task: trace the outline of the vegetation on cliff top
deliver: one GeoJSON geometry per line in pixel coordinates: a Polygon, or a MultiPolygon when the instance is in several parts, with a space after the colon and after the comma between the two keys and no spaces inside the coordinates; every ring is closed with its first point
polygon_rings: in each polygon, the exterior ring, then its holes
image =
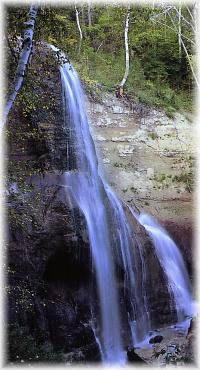
{"type": "MultiPolygon", "coordinates": [[[[8,164],[8,183],[13,184],[17,183],[19,191],[8,187],[10,206],[8,213],[11,234],[27,235],[27,246],[32,238],[29,233],[30,228],[32,235],[36,235],[40,227],[44,222],[49,205],[49,189],[46,197],[36,189],[34,194],[30,185],[26,184],[26,178],[33,175],[42,174],[46,171],[64,168],[62,156],[61,139],[56,146],[56,137],[61,138],[56,130],[55,122],[59,122],[59,96],[58,101],[50,94],[51,87],[56,85],[57,79],[51,79],[52,70],[54,63],[48,56],[45,60],[41,58],[37,47],[29,66],[23,86],[15,103],[17,114],[13,114],[7,131],[9,151],[8,164]],[[41,220],[36,213],[39,208],[41,220]]],[[[67,53],[79,72],[86,87],[90,92],[96,89],[115,92],[124,74],[124,25],[127,9],[121,6],[104,5],[100,6],[94,5],[90,9],[87,4],[77,7],[83,38],[80,43],[80,31],[77,26],[77,14],[73,5],[63,8],[54,8],[47,6],[39,8],[34,36],[35,42],[39,42],[42,49],[41,41],[52,43],[67,53]]],[[[125,91],[129,99],[155,106],[165,108],[168,113],[172,113],[176,109],[190,110],[192,105],[193,76],[187,57],[180,45],[176,32],[170,30],[170,18],[166,17],[165,23],[160,24],[153,21],[153,17],[159,13],[159,8],[145,7],[132,7],[130,11],[129,45],[130,57],[130,71],[125,87],[125,91]]],[[[41,337],[37,342],[25,325],[11,325],[9,334],[10,344],[9,350],[11,362],[54,361],[63,361],[62,354],[53,352],[51,347],[45,345],[41,337]]],[[[22,7],[9,7],[7,11],[7,44],[9,52],[8,65],[9,81],[13,78],[16,69],[21,48],[23,24],[27,17],[28,8],[22,7]]],[[[28,294],[25,288],[18,297],[16,303],[20,302],[27,313],[28,294]]],[[[191,29],[182,21],[182,31],[188,39],[194,39],[191,29]]],[[[191,59],[193,60],[192,42],[187,41],[186,46],[191,59]]],[[[185,6],[181,13],[190,21],[190,14],[185,6]]],[[[189,181],[186,177],[177,177],[177,181],[189,181]]],[[[30,259],[27,250],[24,258],[30,259]]],[[[170,363],[175,358],[167,358],[170,363]]],[[[134,186],[130,190],[135,191],[134,186]]]]}
{"type": "MultiPolygon", "coordinates": [[[[192,110],[193,77],[195,58],[193,49],[194,41],[194,31],[192,7],[182,6],[181,13],[177,15],[177,9],[166,9],[162,7],[142,6],[144,7],[131,5],[128,35],[129,43],[130,65],[129,74],[125,87],[125,91],[132,100],[153,106],[162,107],[170,114],[175,110],[192,110]]],[[[55,8],[48,6],[43,6],[38,10],[37,23],[35,33],[35,40],[43,40],[53,44],[65,51],[73,62],[89,90],[99,87],[108,91],[115,91],[123,76],[125,65],[124,38],[124,26],[128,7],[120,5],[95,5],[79,4],[76,8],[72,5],[62,8],[55,8]],[[79,26],[76,20],[78,14],[79,26]],[[81,29],[82,38],[79,37],[81,29]]],[[[7,18],[8,32],[7,39],[12,53],[15,57],[14,64],[18,56],[17,43],[19,46],[23,23],[27,14],[27,8],[9,7],[7,11],[7,18]]]]}

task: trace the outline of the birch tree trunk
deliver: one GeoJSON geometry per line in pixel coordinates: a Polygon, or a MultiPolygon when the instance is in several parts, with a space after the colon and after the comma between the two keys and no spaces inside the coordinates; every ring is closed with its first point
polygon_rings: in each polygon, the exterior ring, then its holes
{"type": "Polygon", "coordinates": [[[197,18],[195,17],[195,13],[197,16],[197,3],[195,2],[193,6],[193,12],[190,11],[189,7],[186,7],[191,18],[191,20],[190,21],[184,17],[181,6],[181,2],[179,2],[179,9],[175,6],[168,6],[164,7],[164,12],[158,14],[154,20],[159,23],[162,24],[158,19],[159,16],[163,16],[163,14],[165,14],[170,18],[172,25],[172,27],[166,25],[166,27],[173,31],[177,34],[178,38],[179,50],[179,55],[180,57],[181,53],[185,52],[192,74],[198,88],[199,89],[200,87],[199,76],[196,70],[195,66],[193,66],[192,59],[189,53],[186,45],[184,41],[184,39],[185,39],[191,43],[191,45],[195,45],[195,43],[192,39],[192,37],[189,37],[182,33],[183,29],[183,26],[187,26],[190,32],[192,31],[194,34],[196,38],[197,36],[197,18]],[[178,26],[176,20],[170,12],[174,10],[175,10],[178,17],[178,26]]]}
{"type": "Polygon", "coordinates": [[[181,3],[179,6],[178,22],[178,35],[179,51],[179,60],[181,61],[182,48],[181,35],[182,30],[181,29],[181,3]]]}
{"type": "Polygon", "coordinates": [[[85,25],[85,16],[84,9],[84,5],[82,5],[81,8],[81,16],[82,24],[85,25]]]}
{"type": "MultiPolygon", "coordinates": [[[[180,40],[182,47],[182,48],[185,52],[190,68],[194,79],[198,88],[200,88],[200,84],[198,79],[198,75],[197,75],[192,63],[191,58],[186,47],[182,37],[182,33],[180,36],[180,40]]],[[[173,25],[175,30],[176,30],[177,34],[179,34],[178,28],[177,27],[171,15],[169,13],[169,16],[173,25]]]]}
{"type": "Polygon", "coordinates": [[[75,5],[76,18],[77,26],[79,31],[80,37],[79,46],[79,50],[78,48],[79,53],[80,53],[82,41],[83,37],[82,32],[80,25],[79,17],[79,13],[76,6],[75,5]]]}
{"type": "Polygon", "coordinates": [[[88,25],[91,26],[92,25],[91,12],[91,5],[90,0],[88,2],[88,25]]]}
{"type": "Polygon", "coordinates": [[[125,26],[124,36],[125,44],[125,70],[123,78],[119,86],[120,90],[120,95],[123,95],[123,91],[124,85],[126,82],[128,77],[129,71],[129,53],[128,36],[129,25],[130,11],[130,7],[129,5],[126,17],[125,26]]]}
{"type": "Polygon", "coordinates": [[[7,117],[13,105],[18,93],[20,90],[22,86],[28,63],[31,53],[33,40],[34,30],[36,19],[38,7],[32,5],[28,13],[28,19],[25,23],[24,21],[25,28],[23,38],[22,49],[19,57],[18,64],[15,76],[14,83],[13,91],[10,95],[6,104],[3,115],[3,125],[6,123],[7,117]]]}

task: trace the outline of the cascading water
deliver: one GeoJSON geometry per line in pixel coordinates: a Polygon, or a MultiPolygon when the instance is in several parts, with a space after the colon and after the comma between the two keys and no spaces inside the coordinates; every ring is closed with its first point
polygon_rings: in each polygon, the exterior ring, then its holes
{"type": "Polygon", "coordinates": [[[63,91],[63,100],[67,109],[65,109],[66,115],[66,123],[73,131],[74,139],[76,143],[74,147],[75,151],[76,166],[76,170],[65,173],[66,186],[70,188],[72,195],[85,217],[87,224],[91,250],[92,255],[96,272],[101,312],[102,327],[100,339],[103,355],[103,360],[107,362],[114,362],[119,363],[124,361],[124,354],[121,341],[121,333],[119,309],[117,289],[115,280],[114,267],[112,256],[112,250],[108,226],[106,208],[104,204],[104,187],[98,172],[97,160],[93,142],[89,131],[89,127],[87,117],[83,108],[83,101],[84,99],[79,79],[77,74],[73,67],[66,63],[60,69],[63,91]]]}
{"type": "Polygon", "coordinates": [[[120,258],[123,263],[125,273],[124,284],[129,293],[129,298],[132,308],[131,312],[128,312],[130,326],[132,335],[133,345],[137,345],[145,336],[150,329],[150,320],[147,303],[145,286],[146,274],[146,268],[142,254],[142,247],[136,236],[132,231],[122,205],[116,195],[108,184],[104,183],[105,189],[110,202],[109,204],[112,211],[112,217],[117,235],[118,242],[114,242],[118,249],[115,252],[117,256],[120,252],[120,258]],[[141,277],[141,283],[139,287],[137,282],[139,274],[141,277]],[[141,268],[141,272],[137,270],[141,268]]]}
{"type": "Polygon", "coordinates": [[[188,274],[181,254],[178,248],[174,242],[167,233],[152,216],[142,213],[137,217],[139,222],[143,225],[151,238],[154,244],[157,257],[163,269],[167,281],[167,285],[171,295],[174,300],[177,314],[178,322],[182,322],[186,317],[194,315],[194,303],[192,297],[191,290],[191,286],[188,274]]]}
{"type": "MultiPolygon", "coordinates": [[[[100,344],[103,361],[111,363],[125,363],[125,353],[123,346],[121,315],[119,304],[119,290],[116,279],[116,263],[120,265],[124,272],[124,302],[128,300],[128,306],[126,314],[132,336],[132,341],[134,346],[142,342],[151,328],[151,315],[149,311],[146,284],[148,268],[145,263],[143,247],[132,230],[122,205],[113,191],[102,179],[98,171],[97,158],[93,141],[89,129],[88,119],[84,107],[84,97],[77,73],[69,63],[64,63],[60,68],[62,87],[65,123],[68,140],[67,146],[68,170],[65,174],[65,185],[68,195],[70,194],[85,217],[87,225],[91,251],[95,268],[100,306],[101,321],[98,342],[100,344]]],[[[151,237],[155,246],[157,256],[168,280],[168,285],[173,295],[178,313],[189,314],[191,303],[189,280],[182,259],[174,243],[159,225],[148,216],[142,215],[136,218],[145,228],[151,237]]],[[[55,47],[51,46],[54,51],[59,51],[55,47]]]]}

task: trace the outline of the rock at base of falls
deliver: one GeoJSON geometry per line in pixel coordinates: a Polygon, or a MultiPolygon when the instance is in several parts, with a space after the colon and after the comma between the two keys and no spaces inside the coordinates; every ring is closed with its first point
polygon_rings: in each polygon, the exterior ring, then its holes
{"type": "Polygon", "coordinates": [[[127,356],[128,362],[133,362],[138,363],[136,362],[145,363],[147,362],[144,360],[136,353],[134,348],[128,348],[127,352],[127,356]]]}
{"type": "Polygon", "coordinates": [[[152,344],[161,343],[162,339],[163,341],[163,336],[159,335],[158,335],[154,337],[149,340],[149,343],[152,344]]]}

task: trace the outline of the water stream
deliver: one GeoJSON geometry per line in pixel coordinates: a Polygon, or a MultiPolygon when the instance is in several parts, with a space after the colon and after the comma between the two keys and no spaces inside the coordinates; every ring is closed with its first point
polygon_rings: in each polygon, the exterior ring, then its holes
{"type": "Polygon", "coordinates": [[[128,314],[128,318],[131,330],[133,345],[135,346],[140,343],[150,329],[151,327],[145,287],[146,275],[146,268],[143,257],[142,250],[142,246],[136,235],[131,228],[122,204],[110,186],[104,182],[105,189],[110,202],[109,203],[112,214],[112,220],[114,223],[115,234],[117,231],[117,241],[114,243],[117,247],[115,251],[116,255],[118,255],[122,262],[125,273],[124,281],[125,289],[128,290],[128,296],[132,309],[128,314]],[[142,281],[138,284],[139,275],[142,281]]]}
{"type": "Polygon", "coordinates": [[[98,172],[97,160],[94,145],[89,131],[89,127],[87,117],[83,107],[84,99],[79,79],[77,74],[73,67],[66,63],[60,68],[63,90],[63,98],[66,107],[65,112],[66,125],[70,125],[76,145],[74,146],[76,167],[73,171],[66,172],[65,177],[66,185],[71,188],[71,194],[85,217],[87,225],[92,255],[96,272],[102,324],[100,339],[104,361],[120,363],[124,361],[124,353],[121,340],[121,333],[117,286],[115,279],[114,267],[112,255],[112,249],[108,225],[106,208],[104,202],[105,192],[104,187],[98,172]]]}
{"type": "MultiPolygon", "coordinates": [[[[131,227],[121,203],[110,187],[101,177],[98,171],[98,163],[93,140],[90,133],[88,120],[84,106],[84,96],[80,81],[77,73],[69,63],[64,63],[60,68],[64,110],[64,117],[68,138],[67,157],[69,164],[69,169],[65,174],[65,184],[67,189],[83,214],[86,220],[92,256],[96,274],[101,317],[99,342],[104,362],[123,364],[126,360],[122,334],[122,319],[120,309],[119,292],[116,275],[116,263],[121,266],[124,273],[124,295],[128,301],[127,318],[132,336],[132,342],[134,346],[143,340],[151,328],[151,323],[145,286],[147,277],[146,273],[147,269],[143,255],[143,247],[131,227]]],[[[174,298],[179,319],[191,314],[191,296],[189,279],[181,256],[175,244],[159,225],[149,215],[140,215],[138,220],[145,228],[151,237],[156,251],[157,256],[166,275],[168,286],[174,298]]]]}
{"type": "Polygon", "coordinates": [[[167,281],[167,285],[170,292],[173,298],[175,303],[178,320],[178,322],[181,322],[188,317],[192,316],[194,312],[194,306],[191,291],[192,293],[192,289],[187,270],[185,266],[183,258],[178,248],[175,243],[168,234],[166,230],[158,223],[156,219],[151,216],[147,214],[141,213],[138,218],[138,221],[144,226],[151,238],[153,242],[155,249],[157,257],[163,269],[167,281]]]}

